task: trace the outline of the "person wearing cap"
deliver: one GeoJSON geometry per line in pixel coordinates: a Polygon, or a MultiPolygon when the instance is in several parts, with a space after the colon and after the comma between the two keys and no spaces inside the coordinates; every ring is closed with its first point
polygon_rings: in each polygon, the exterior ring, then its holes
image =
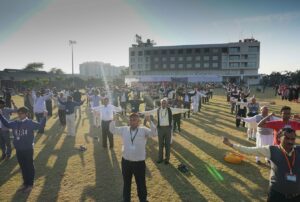
{"type": "Polygon", "coordinates": [[[121,107],[117,107],[111,104],[109,104],[109,98],[107,97],[105,97],[103,101],[103,105],[91,109],[95,112],[98,112],[100,116],[102,132],[102,145],[105,149],[107,146],[107,139],[109,140],[109,144],[110,148],[112,148],[114,147],[113,134],[110,132],[109,127],[110,122],[114,119],[113,118],[114,113],[118,112],[122,112],[122,108],[121,107]]]}
{"type": "Polygon", "coordinates": [[[0,110],[0,120],[5,127],[12,129],[13,135],[14,136],[13,143],[16,150],[16,156],[22,172],[23,182],[21,186],[17,191],[21,191],[27,193],[31,191],[34,183],[35,170],[33,162],[33,157],[34,149],[33,151],[34,141],[34,131],[39,129],[44,128],[46,121],[45,117],[40,120],[42,121],[38,123],[33,121],[27,117],[28,109],[25,107],[21,107],[17,110],[18,116],[18,120],[9,121],[3,116],[3,112],[4,111],[0,110]]]}
{"type": "Polygon", "coordinates": [[[114,121],[110,122],[109,128],[111,133],[116,135],[120,135],[123,141],[122,154],[122,163],[121,161],[123,180],[123,202],[131,202],[131,188],[132,178],[134,175],[136,183],[139,201],[143,202],[147,202],[147,196],[146,179],[145,175],[146,171],[146,166],[145,162],[146,156],[146,146],[147,138],[153,137],[157,136],[157,132],[156,128],[154,124],[151,120],[149,116],[146,116],[146,120],[150,123],[150,129],[140,125],[139,115],[136,113],[132,113],[129,118],[129,126],[115,127],[115,120],[119,119],[115,116],[114,121]]]}
{"type": "MultiPolygon", "coordinates": [[[[0,144],[2,152],[1,161],[5,159],[8,160],[11,156],[11,150],[12,152],[11,143],[9,129],[3,125],[0,121],[0,144]]],[[[10,116],[12,113],[16,113],[18,109],[13,100],[11,100],[11,104],[12,104],[14,108],[11,108],[5,107],[6,105],[5,101],[1,100],[0,101],[0,110],[2,110],[2,115],[8,120],[10,120],[10,116]]]]}
{"type": "Polygon", "coordinates": [[[173,115],[175,114],[184,113],[188,111],[190,109],[185,109],[168,107],[167,102],[168,104],[168,100],[167,98],[163,98],[162,100],[161,98],[161,105],[160,107],[153,110],[148,111],[140,112],[141,114],[150,115],[157,115],[157,125],[158,135],[159,151],[158,158],[157,162],[158,164],[163,162],[163,151],[165,147],[165,158],[164,162],[165,164],[169,164],[170,156],[171,138],[172,134],[172,125],[173,115]]]}
{"type": "Polygon", "coordinates": [[[280,141],[278,137],[277,136],[278,131],[283,128],[291,128],[294,130],[300,130],[300,122],[294,120],[290,120],[291,116],[291,108],[288,106],[283,106],[281,109],[281,120],[276,120],[272,121],[271,122],[270,117],[274,115],[273,113],[263,119],[258,123],[258,127],[270,128],[274,130],[274,135],[273,144],[275,145],[279,145],[280,143],[280,141]]]}
{"type": "Polygon", "coordinates": [[[269,186],[268,197],[267,201],[272,202],[287,202],[291,201],[296,202],[300,201],[300,167],[297,165],[300,165],[300,146],[295,146],[295,141],[296,135],[295,131],[291,128],[284,128],[277,134],[280,139],[280,145],[256,147],[247,147],[231,143],[227,137],[223,137],[223,143],[228,146],[236,150],[245,154],[260,156],[263,156],[270,159],[271,165],[271,169],[269,186]]]}
{"type": "Polygon", "coordinates": [[[66,102],[62,101],[59,97],[58,100],[58,101],[60,104],[65,106],[66,122],[66,124],[68,132],[68,136],[73,136],[73,138],[76,134],[75,127],[75,107],[77,106],[81,106],[84,102],[86,100],[80,101],[82,102],[77,102],[73,101],[73,97],[69,95],[66,102]]]}

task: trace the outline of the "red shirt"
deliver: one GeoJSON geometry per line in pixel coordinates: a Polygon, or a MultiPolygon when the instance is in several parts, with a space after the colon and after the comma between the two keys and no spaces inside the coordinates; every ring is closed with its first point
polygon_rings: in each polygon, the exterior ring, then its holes
{"type": "Polygon", "coordinates": [[[274,135],[273,144],[275,145],[279,145],[280,143],[280,141],[277,136],[278,131],[284,128],[285,127],[289,127],[293,129],[294,130],[300,130],[300,122],[294,121],[293,120],[289,121],[286,125],[282,120],[277,120],[275,121],[269,121],[265,123],[264,127],[266,128],[270,128],[274,129],[274,135]]]}

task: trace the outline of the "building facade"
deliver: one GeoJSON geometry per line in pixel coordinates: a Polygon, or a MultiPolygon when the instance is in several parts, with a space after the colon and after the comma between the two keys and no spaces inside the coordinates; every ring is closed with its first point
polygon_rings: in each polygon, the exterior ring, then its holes
{"type": "Polygon", "coordinates": [[[80,75],[97,78],[104,78],[108,80],[112,80],[117,77],[121,75],[123,69],[127,68],[125,67],[117,67],[112,65],[108,63],[98,62],[87,62],[80,64],[80,75]]]}
{"type": "Polygon", "coordinates": [[[151,81],[168,80],[172,78],[188,78],[189,81],[194,82],[202,82],[213,81],[218,82],[231,80],[242,81],[249,84],[257,84],[259,81],[259,75],[258,73],[260,57],[260,42],[254,39],[245,39],[235,43],[213,44],[193,45],[171,46],[154,46],[134,45],[129,48],[129,68],[130,76],[127,77],[127,80],[151,81]]]}

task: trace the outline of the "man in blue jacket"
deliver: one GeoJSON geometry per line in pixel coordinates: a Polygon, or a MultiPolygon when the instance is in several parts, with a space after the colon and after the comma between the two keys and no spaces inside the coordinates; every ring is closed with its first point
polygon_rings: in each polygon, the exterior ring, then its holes
{"type": "Polygon", "coordinates": [[[40,123],[35,122],[27,118],[28,110],[26,107],[22,107],[17,110],[18,116],[18,120],[12,121],[10,122],[5,119],[2,114],[2,110],[0,110],[0,120],[5,127],[12,129],[14,138],[13,143],[15,147],[17,159],[21,169],[22,173],[23,180],[23,184],[18,190],[18,192],[22,191],[23,193],[27,193],[31,191],[33,186],[34,181],[35,171],[33,161],[33,155],[34,149],[33,151],[34,141],[34,130],[38,130],[44,127],[46,122],[46,117],[42,118],[40,123]]]}

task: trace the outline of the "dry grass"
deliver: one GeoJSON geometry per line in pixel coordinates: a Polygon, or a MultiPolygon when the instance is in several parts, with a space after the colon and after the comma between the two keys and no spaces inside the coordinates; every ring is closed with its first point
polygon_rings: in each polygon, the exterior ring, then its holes
{"type": "MultiPolygon", "coordinates": [[[[223,92],[219,91],[211,102],[203,107],[201,113],[193,115],[191,119],[182,121],[183,131],[181,135],[176,134],[173,139],[170,165],[159,165],[155,163],[158,151],[157,138],[149,139],[147,146],[147,177],[148,197],[149,201],[258,201],[265,201],[267,192],[269,167],[256,165],[254,157],[249,157],[240,165],[234,165],[224,162],[223,156],[228,149],[221,143],[221,136],[226,136],[238,143],[250,146],[255,144],[246,140],[244,128],[236,129],[233,115],[229,114],[229,106],[225,101],[223,92]],[[189,175],[183,174],[177,170],[177,164],[185,163],[191,171],[189,175]]],[[[102,148],[100,140],[93,138],[100,135],[100,129],[90,128],[90,114],[84,105],[82,117],[76,121],[77,133],[76,138],[67,137],[64,129],[59,125],[55,109],[53,117],[48,120],[45,134],[36,136],[35,157],[36,176],[34,190],[28,195],[14,193],[22,181],[14,151],[11,161],[0,163],[0,201],[102,201],[113,202],[122,200],[122,178],[120,165],[121,157],[121,141],[119,137],[115,137],[115,148],[111,150],[102,148]],[[83,153],[76,150],[81,145],[87,145],[87,151],[83,153]]],[[[266,94],[257,94],[258,100],[275,100],[277,104],[271,108],[277,113],[282,105],[288,104],[292,107],[294,112],[300,113],[300,104],[291,104],[272,97],[273,92],[269,90],[266,94]]],[[[135,184],[133,186],[132,195],[133,201],[138,201],[135,184]]],[[[17,96],[16,101],[18,106],[22,106],[22,100],[17,96]]]]}

